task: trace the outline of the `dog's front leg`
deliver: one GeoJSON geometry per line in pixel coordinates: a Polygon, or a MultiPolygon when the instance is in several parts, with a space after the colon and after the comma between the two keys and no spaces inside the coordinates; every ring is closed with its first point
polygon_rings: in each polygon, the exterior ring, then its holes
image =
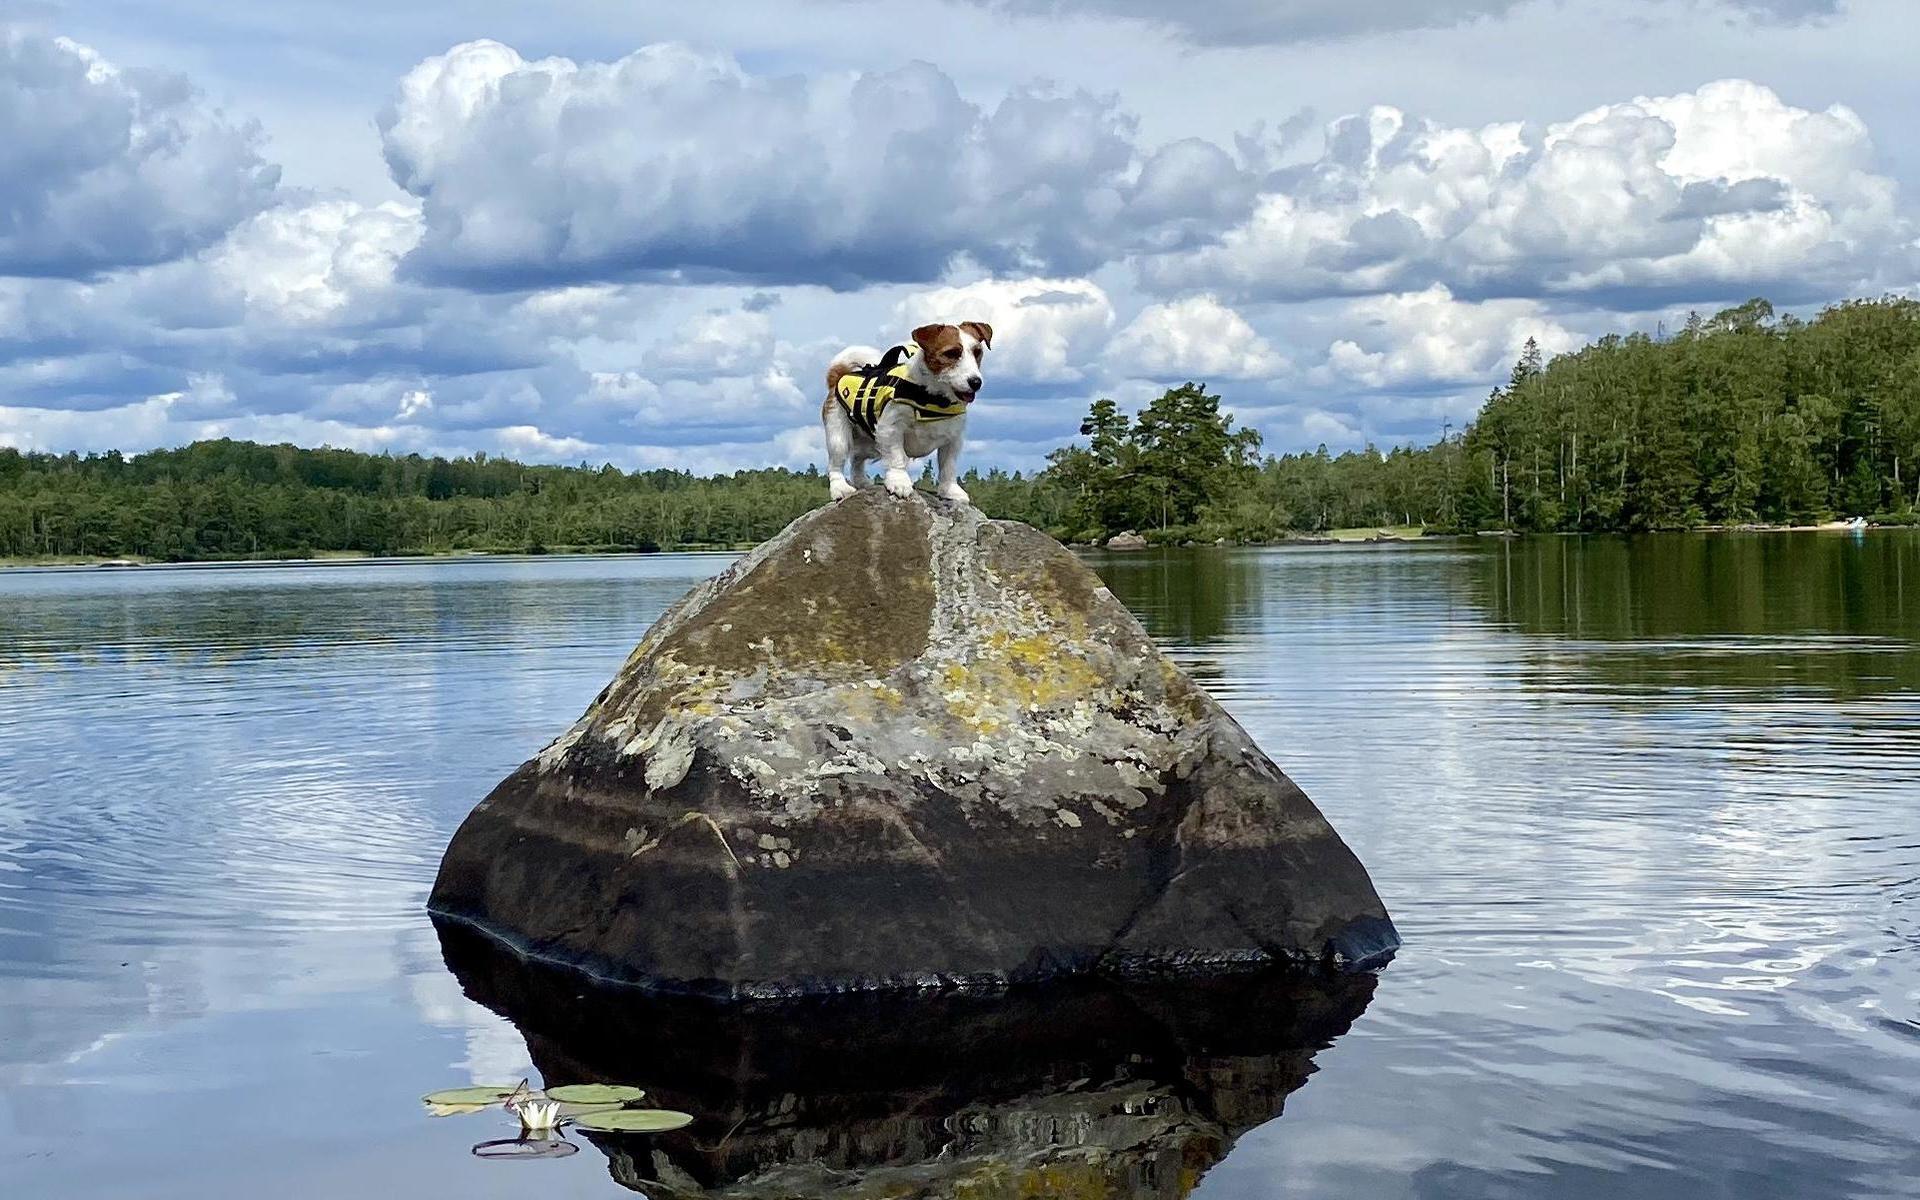
{"type": "Polygon", "coordinates": [[[956,481],[961,448],[959,436],[951,436],[938,448],[937,494],[950,501],[963,504],[970,503],[970,496],[956,481]]]}
{"type": "MultiPolygon", "coordinates": [[[[875,440],[885,467],[883,479],[886,490],[895,497],[904,498],[910,496],[914,489],[908,470],[908,460],[904,445],[904,431],[893,412],[889,412],[877,426],[875,440]]],[[[899,410],[905,410],[906,405],[894,406],[899,410]]]]}

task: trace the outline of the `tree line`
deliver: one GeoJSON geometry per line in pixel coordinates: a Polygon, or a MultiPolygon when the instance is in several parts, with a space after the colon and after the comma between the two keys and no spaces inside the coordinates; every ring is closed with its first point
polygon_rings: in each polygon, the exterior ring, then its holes
{"type": "MultiPolygon", "coordinates": [[[[1332,528],[1409,525],[1435,530],[1622,531],[1857,516],[1909,522],[1920,505],[1920,301],[1892,298],[1841,303],[1804,322],[1755,299],[1667,335],[1611,336],[1546,362],[1532,342],[1465,430],[1424,447],[1262,455],[1258,431],[1236,427],[1220,396],[1193,382],[1170,390],[1133,415],[1106,399],[1093,403],[1078,443],[1056,450],[1040,473],[970,472],[964,485],[988,514],[1031,522],[1068,541],[1094,541],[1128,528],[1160,541],[1265,541],[1332,528]]],[[[451,460],[220,440],[136,455],[0,451],[0,557],[129,556],[166,560],[296,557],[325,552],[405,554],[463,551],[636,550],[742,546],[762,540],[823,501],[826,479],[815,470],[757,469],[701,478],[679,471],[530,465],[480,454],[451,460]]]]}
{"type": "Polygon", "coordinates": [[[1433,531],[1623,532],[1751,523],[1786,524],[1855,516],[1911,524],[1920,505],[1920,301],[1891,297],[1842,303],[1805,322],[1757,299],[1708,317],[1693,314],[1676,334],[1611,335],[1547,363],[1532,340],[1465,430],[1424,447],[1285,454],[1258,460],[1259,435],[1233,429],[1203,388],[1175,389],[1132,420],[1107,401],[1095,402],[1083,430],[1090,444],[1056,451],[1042,480],[1071,489],[1070,536],[1086,537],[1128,526],[1166,540],[1263,540],[1332,528],[1414,525],[1433,531]]]}

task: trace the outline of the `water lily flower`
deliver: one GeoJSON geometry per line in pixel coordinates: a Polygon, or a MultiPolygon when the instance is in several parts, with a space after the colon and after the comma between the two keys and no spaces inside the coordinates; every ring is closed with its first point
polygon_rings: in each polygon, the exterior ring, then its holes
{"type": "Polygon", "coordinates": [[[549,1135],[560,1120],[560,1106],[557,1102],[541,1099],[524,1099],[514,1105],[513,1109],[525,1132],[532,1135],[549,1135]]]}

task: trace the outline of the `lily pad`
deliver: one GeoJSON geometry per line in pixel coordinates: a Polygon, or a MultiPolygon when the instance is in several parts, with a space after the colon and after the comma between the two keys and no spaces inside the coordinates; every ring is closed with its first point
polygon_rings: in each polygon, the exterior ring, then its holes
{"type": "Polygon", "coordinates": [[[483,1106],[500,1103],[517,1090],[513,1085],[502,1086],[483,1085],[478,1086],[447,1089],[430,1093],[422,1099],[428,1105],[478,1105],[483,1106]]]}
{"type": "Polygon", "coordinates": [[[625,1106],[619,1102],[585,1103],[558,1101],[559,1114],[563,1117],[573,1118],[591,1113],[617,1110],[625,1106]]]}
{"type": "Polygon", "coordinates": [[[670,1131],[688,1126],[694,1118],[687,1113],[662,1109],[619,1109],[583,1115],[575,1120],[576,1126],[583,1129],[605,1132],[653,1133],[670,1131]]]}
{"type": "Polygon", "coordinates": [[[587,1083],[589,1084],[570,1084],[547,1088],[546,1095],[551,1099],[567,1103],[588,1104],[623,1104],[641,1099],[646,1094],[642,1088],[625,1085],[587,1083]]]}
{"type": "Polygon", "coordinates": [[[427,1107],[429,1116],[440,1117],[471,1114],[496,1107],[492,1104],[449,1104],[428,1102],[427,1107]]]}

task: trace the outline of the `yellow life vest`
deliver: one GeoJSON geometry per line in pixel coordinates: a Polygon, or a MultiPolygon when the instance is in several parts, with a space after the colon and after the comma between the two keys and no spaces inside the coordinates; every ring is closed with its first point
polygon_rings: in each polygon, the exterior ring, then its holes
{"type": "Polygon", "coordinates": [[[918,346],[898,345],[889,350],[880,363],[860,367],[841,376],[836,385],[835,396],[857,428],[871,438],[886,407],[895,400],[911,407],[920,421],[939,421],[963,414],[967,409],[966,402],[939,398],[907,378],[911,361],[918,353],[918,346]]]}

